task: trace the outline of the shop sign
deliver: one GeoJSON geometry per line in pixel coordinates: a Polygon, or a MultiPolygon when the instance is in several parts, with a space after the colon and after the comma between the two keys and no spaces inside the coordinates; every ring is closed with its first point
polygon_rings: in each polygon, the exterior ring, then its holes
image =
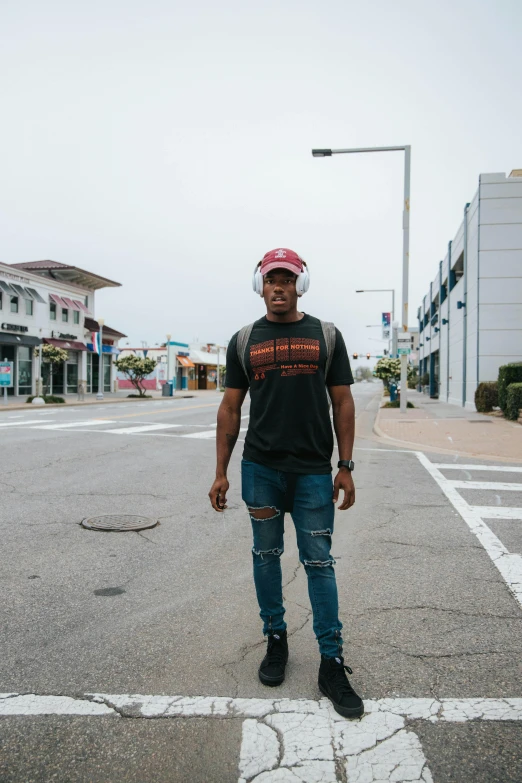
{"type": "Polygon", "coordinates": [[[26,326],[10,324],[6,323],[2,323],[0,327],[4,330],[19,332],[25,333],[28,332],[28,327],[26,326]]]}
{"type": "Polygon", "coordinates": [[[12,387],[13,369],[13,364],[10,362],[4,361],[6,362],[0,362],[0,387],[12,387]]]}
{"type": "Polygon", "coordinates": [[[52,331],[52,338],[57,338],[67,340],[76,340],[78,339],[76,335],[57,332],[52,331]]]}

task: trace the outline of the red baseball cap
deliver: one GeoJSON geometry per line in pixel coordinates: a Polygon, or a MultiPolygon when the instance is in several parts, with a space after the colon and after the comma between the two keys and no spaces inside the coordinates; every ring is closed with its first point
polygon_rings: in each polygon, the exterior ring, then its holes
{"type": "Polygon", "coordinates": [[[298,276],[303,270],[303,261],[299,255],[293,251],[287,248],[277,248],[266,253],[261,261],[260,272],[263,276],[271,271],[280,268],[287,269],[298,276]]]}

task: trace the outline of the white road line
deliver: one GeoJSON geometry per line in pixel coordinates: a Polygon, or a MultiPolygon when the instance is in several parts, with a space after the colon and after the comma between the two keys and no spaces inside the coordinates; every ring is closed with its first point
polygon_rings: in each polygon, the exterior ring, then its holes
{"type": "Polygon", "coordinates": [[[157,424],[152,424],[114,429],[102,430],[105,432],[113,434],[120,434],[125,435],[137,433],[141,433],[180,427],[184,425],[178,424],[163,424],[155,423],[157,424]]]}
{"type": "Polygon", "coordinates": [[[333,783],[338,779],[337,771],[343,770],[345,779],[370,783],[387,780],[403,780],[434,783],[419,738],[407,724],[407,720],[426,720],[432,723],[460,723],[468,721],[522,721],[522,699],[461,699],[393,698],[365,702],[365,715],[359,720],[347,720],[338,715],[326,699],[271,699],[120,694],[86,694],[84,699],[59,696],[0,694],[0,716],[65,715],[102,716],[163,719],[185,717],[221,718],[226,717],[243,718],[242,739],[239,757],[239,783],[278,781],[319,781],[333,783]]]}
{"type": "Polygon", "coordinates": [[[506,512],[517,512],[518,516],[512,518],[522,518],[522,509],[513,509],[494,507],[472,507],[462,497],[454,486],[422,452],[417,452],[417,457],[439,486],[471,530],[476,536],[501,574],[508,587],[522,607],[522,555],[510,553],[500,540],[492,531],[483,520],[482,517],[493,512],[497,518],[506,512]]]}
{"type": "Polygon", "coordinates": [[[522,483],[498,482],[489,482],[449,480],[451,485],[456,488],[475,490],[487,490],[510,491],[522,491],[522,483]]]}
{"type": "MultiPolygon", "coordinates": [[[[206,431],[193,433],[182,435],[181,437],[185,438],[204,439],[210,439],[216,437],[216,429],[206,431]]],[[[247,430],[247,428],[240,428],[239,432],[243,432],[247,430]]]]}
{"type": "Polygon", "coordinates": [[[116,421],[106,420],[89,420],[85,421],[81,421],[66,423],[51,424],[35,426],[31,426],[30,429],[49,430],[55,430],[88,426],[93,426],[103,424],[111,424],[116,423],[116,421]]]}
{"type": "Polygon", "coordinates": [[[21,414],[17,415],[11,415],[7,416],[8,419],[23,418],[24,414],[21,414]]]}
{"type": "Polygon", "coordinates": [[[507,519],[522,519],[522,508],[497,506],[470,506],[471,510],[478,514],[479,516],[492,519],[498,519],[502,518],[507,519]]]}
{"type": "Polygon", "coordinates": [[[430,463],[436,468],[440,470],[456,470],[479,471],[488,471],[507,472],[522,473],[522,467],[518,467],[503,465],[504,466],[490,465],[481,465],[477,464],[473,465],[467,464],[449,463],[451,464],[430,463]]]}
{"type": "Polygon", "coordinates": [[[215,429],[205,431],[192,433],[183,435],[182,437],[186,438],[205,439],[216,438],[216,429],[215,429]]]}
{"type": "Polygon", "coordinates": [[[27,420],[12,422],[1,422],[0,427],[22,426],[34,424],[40,424],[41,420],[39,419],[32,420],[27,420]]]}

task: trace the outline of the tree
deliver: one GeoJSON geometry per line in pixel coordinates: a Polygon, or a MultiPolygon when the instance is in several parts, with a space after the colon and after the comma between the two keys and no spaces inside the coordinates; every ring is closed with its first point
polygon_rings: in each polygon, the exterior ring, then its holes
{"type": "Polygon", "coordinates": [[[141,358],[135,355],[129,355],[115,361],[115,365],[119,371],[123,372],[124,374],[136,389],[141,397],[145,396],[145,388],[142,384],[145,377],[153,372],[156,366],[156,361],[151,358],[141,358]]]}
{"type": "Polygon", "coordinates": [[[394,359],[387,357],[379,360],[375,366],[373,374],[382,380],[386,388],[388,388],[391,381],[396,381],[400,379],[401,370],[400,363],[400,359],[394,359]]]}
{"type": "MultiPolygon", "coordinates": [[[[50,344],[44,343],[41,347],[41,362],[45,361],[51,364],[48,380],[49,381],[54,371],[56,365],[66,362],[68,358],[68,351],[50,344]]],[[[36,356],[40,356],[40,349],[36,348],[34,352],[36,356]]],[[[40,375],[43,377],[42,365],[40,365],[40,375]]],[[[47,392],[44,389],[44,394],[47,392]]]]}
{"type": "Polygon", "coordinates": [[[367,367],[359,366],[356,370],[356,376],[361,378],[361,380],[369,380],[372,376],[373,374],[371,368],[367,367]]]}

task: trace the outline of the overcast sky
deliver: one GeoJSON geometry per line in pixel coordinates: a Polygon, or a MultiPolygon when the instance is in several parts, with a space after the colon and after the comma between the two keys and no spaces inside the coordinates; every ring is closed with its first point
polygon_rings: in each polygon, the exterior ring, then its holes
{"type": "Polygon", "coordinates": [[[381,311],[391,309],[388,294],[355,295],[355,288],[396,288],[399,314],[401,294],[403,154],[395,153],[312,159],[310,148],[412,144],[410,323],[415,324],[417,307],[461,221],[464,204],[475,195],[479,172],[507,172],[522,167],[521,39],[522,3],[518,0],[357,0],[220,0],[93,0],[89,2],[4,0],[0,7],[2,97],[0,188],[0,260],[8,263],[46,259],[77,265],[123,283],[121,289],[106,289],[98,295],[97,315],[128,335],[131,344],[162,342],[168,332],[178,341],[225,342],[239,327],[264,314],[263,303],[251,290],[252,268],[267,250],[281,246],[293,248],[309,262],[312,283],[300,309],[335,323],[343,331],[350,351],[379,352],[378,330],[364,327],[380,322],[381,311]]]}

